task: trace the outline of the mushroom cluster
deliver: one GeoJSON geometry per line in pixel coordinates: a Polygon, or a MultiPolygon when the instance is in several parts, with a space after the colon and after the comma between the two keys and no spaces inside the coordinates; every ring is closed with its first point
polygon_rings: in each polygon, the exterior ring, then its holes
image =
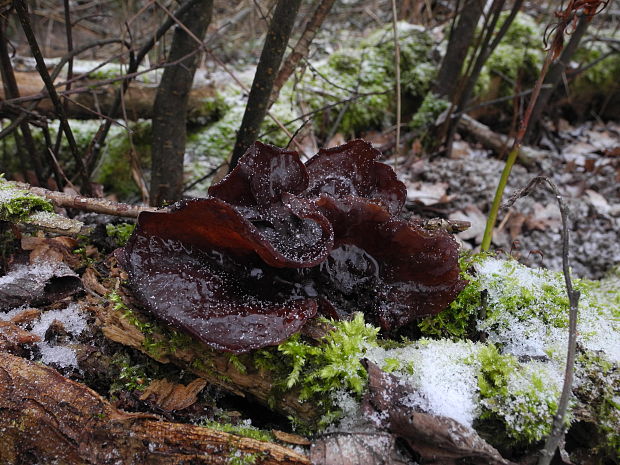
{"type": "Polygon", "coordinates": [[[323,150],[304,164],[297,153],[257,142],[251,146],[231,173],[209,189],[209,197],[182,201],[165,210],[141,213],[136,229],[125,247],[118,250],[116,255],[128,274],[130,287],[143,306],[158,318],[194,336],[214,349],[239,353],[279,343],[301,329],[307,320],[319,314],[343,320],[358,311],[385,331],[392,331],[420,317],[438,313],[456,297],[466,283],[459,278],[457,243],[447,232],[424,230],[417,221],[399,218],[406,198],[406,188],[390,167],[377,161],[382,154],[365,141],[355,140],[341,146],[323,150]]]}

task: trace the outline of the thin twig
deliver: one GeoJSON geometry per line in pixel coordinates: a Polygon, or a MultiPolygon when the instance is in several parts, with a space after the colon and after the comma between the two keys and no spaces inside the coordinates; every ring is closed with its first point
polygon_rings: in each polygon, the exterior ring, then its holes
{"type": "Polygon", "coordinates": [[[580,292],[573,289],[570,273],[569,250],[568,208],[557,187],[549,178],[539,176],[534,178],[522,189],[518,191],[503,205],[503,209],[510,208],[519,198],[529,195],[538,184],[546,183],[556,197],[560,209],[562,224],[562,256],[563,272],[570,306],[569,315],[569,330],[568,347],[563,387],[556,414],[554,415],[551,433],[547,439],[537,465],[548,465],[553,457],[565,430],[565,417],[572,390],[576,354],[578,307],[580,292]]]}

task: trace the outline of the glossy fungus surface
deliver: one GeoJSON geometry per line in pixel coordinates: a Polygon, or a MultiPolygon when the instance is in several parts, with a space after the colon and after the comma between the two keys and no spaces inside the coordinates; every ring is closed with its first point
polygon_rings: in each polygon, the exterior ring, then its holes
{"type": "Polygon", "coordinates": [[[398,218],[406,197],[406,190],[390,167],[377,161],[381,154],[368,143],[357,139],[342,146],[321,151],[304,165],[296,153],[257,142],[248,150],[235,169],[219,183],[209,188],[209,198],[181,201],[167,210],[141,213],[135,231],[125,247],[117,251],[117,256],[129,275],[129,284],[141,303],[157,317],[193,335],[213,348],[238,353],[279,343],[300,329],[307,320],[319,313],[336,318],[346,318],[356,311],[364,312],[368,320],[391,332],[419,317],[438,313],[454,299],[466,283],[459,278],[456,241],[444,231],[427,231],[416,223],[398,218]]]}

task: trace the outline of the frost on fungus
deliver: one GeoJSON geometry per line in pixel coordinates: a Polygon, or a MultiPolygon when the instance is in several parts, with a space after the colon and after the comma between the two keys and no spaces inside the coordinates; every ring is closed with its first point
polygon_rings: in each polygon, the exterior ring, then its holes
{"type": "Polygon", "coordinates": [[[129,284],[140,302],[157,317],[191,334],[215,349],[239,353],[279,343],[298,331],[307,320],[318,314],[344,320],[357,311],[363,311],[367,319],[389,332],[419,317],[438,313],[453,300],[466,284],[459,276],[457,243],[444,231],[427,232],[415,222],[398,219],[406,197],[406,189],[388,165],[376,162],[381,154],[365,141],[356,140],[342,146],[321,151],[304,165],[296,153],[257,142],[248,150],[235,169],[223,180],[210,188],[208,198],[182,201],[167,211],[141,213],[135,232],[126,245],[116,254],[129,276],[129,284]]]}

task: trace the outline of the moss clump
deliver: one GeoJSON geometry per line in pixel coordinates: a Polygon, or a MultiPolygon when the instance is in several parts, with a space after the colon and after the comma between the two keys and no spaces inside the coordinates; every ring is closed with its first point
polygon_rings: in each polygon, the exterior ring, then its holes
{"type": "Polygon", "coordinates": [[[359,313],[350,321],[330,322],[334,327],[317,346],[305,341],[297,333],[276,348],[258,350],[253,357],[254,362],[257,367],[271,371],[278,378],[277,389],[284,391],[292,389],[299,389],[299,400],[315,402],[321,411],[326,413],[319,426],[323,427],[338,417],[339,413],[334,410],[334,394],[338,391],[345,390],[360,398],[367,381],[367,373],[361,362],[367,350],[377,346],[377,336],[379,329],[364,322],[363,314],[359,313]]]}
{"type": "Polygon", "coordinates": [[[125,245],[129,239],[134,230],[136,225],[133,223],[121,223],[116,225],[112,224],[106,224],[106,233],[108,237],[112,238],[115,242],[117,247],[121,247],[125,245]]]}
{"type": "Polygon", "coordinates": [[[261,441],[272,442],[275,440],[274,436],[269,432],[250,425],[249,422],[238,425],[210,420],[200,422],[200,426],[228,433],[261,441]]]}
{"type": "Polygon", "coordinates": [[[482,409],[480,420],[498,421],[503,424],[503,429],[512,445],[526,446],[540,442],[550,433],[554,415],[557,411],[557,402],[559,398],[562,381],[560,373],[551,363],[533,362],[517,364],[515,357],[501,355],[493,345],[479,352],[481,369],[478,379],[480,391],[480,405],[482,409]]]}
{"type": "Polygon", "coordinates": [[[0,220],[12,222],[20,222],[25,220],[34,213],[39,212],[53,212],[53,206],[51,202],[43,198],[30,193],[28,191],[16,188],[5,180],[0,175],[0,220]]]}
{"type": "Polygon", "coordinates": [[[593,451],[603,457],[608,457],[614,462],[620,460],[620,367],[618,363],[611,363],[604,357],[592,352],[583,352],[577,357],[576,374],[580,382],[574,391],[579,403],[579,409],[586,412],[589,422],[594,424],[598,437],[593,451]]]}
{"type": "Polygon", "coordinates": [[[429,92],[424,98],[416,113],[411,120],[409,124],[410,129],[419,134],[424,134],[431,127],[432,127],[442,113],[449,108],[450,102],[437,96],[435,93],[429,92]]]}
{"type": "Polygon", "coordinates": [[[141,364],[135,364],[127,354],[123,353],[119,353],[114,356],[111,361],[112,365],[118,369],[118,375],[115,381],[110,385],[109,394],[112,395],[122,391],[143,391],[149,384],[151,379],[147,374],[147,367],[141,364]]]}
{"type": "MultiPolygon", "coordinates": [[[[509,95],[514,92],[514,82],[519,77],[526,82],[534,82],[537,76],[543,60],[543,45],[542,40],[543,32],[532,16],[519,12],[510,26],[507,32],[488,59],[481,72],[475,89],[479,94],[487,92],[491,85],[492,76],[503,76],[499,90],[499,95],[509,95]],[[505,82],[508,77],[512,82],[505,82]]],[[[501,14],[499,25],[507,18],[508,12],[501,14]]]]}
{"type": "Polygon", "coordinates": [[[460,339],[477,339],[476,322],[483,305],[482,296],[482,290],[473,268],[474,264],[484,260],[489,254],[463,254],[459,259],[459,263],[461,278],[467,280],[468,284],[452,303],[445,310],[434,316],[424,318],[419,322],[418,326],[423,336],[439,338],[460,339]]]}

